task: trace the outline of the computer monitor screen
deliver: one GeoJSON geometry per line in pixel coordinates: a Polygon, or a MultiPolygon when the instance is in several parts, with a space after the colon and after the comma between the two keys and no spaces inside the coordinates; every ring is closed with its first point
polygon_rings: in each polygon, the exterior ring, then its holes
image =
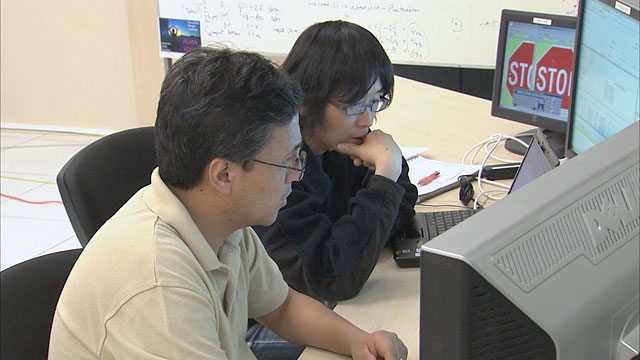
{"type": "Polygon", "coordinates": [[[420,359],[631,359],[640,349],[640,263],[637,258],[640,251],[640,149],[638,141],[639,123],[635,123],[550,171],[423,245],[420,262],[420,359]]]}
{"type": "Polygon", "coordinates": [[[640,105],[639,79],[640,63],[640,31],[638,5],[637,0],[635,5],[613,0],[589,0],[583,2],[580,8],[575,61],[576,70],[573,85],[573,102],[570,113],[566,147],[567,156],[572,157],[590,148],[594,145],[639,119],[640,105]]]}
{"type": "MultiPolygon", "coordinates": [[[[494,79],[491,114],[495,116],[539,127],[543,129],[553,150],[559,158],[563,157],[568,110],[570,105],[576,17],[516,11],[506,9],[502,11],[497,49],[496,65],[494,79]]],[[[506,146],[512,152],[524,154],[526,148],[516,142],[508,142],[506,146]]],[[[531,133],[516,135],[526,143],[530,141],[531,133]]]]}

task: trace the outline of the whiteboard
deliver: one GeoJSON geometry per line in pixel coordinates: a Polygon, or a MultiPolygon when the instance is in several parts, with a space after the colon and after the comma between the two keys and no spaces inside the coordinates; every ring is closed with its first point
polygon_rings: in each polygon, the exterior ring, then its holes
{"type": "Polygon", "coordinates": [[[191,20],[200,21],[201,44],[222,43],[240,49],[256,51],[268,55],[286,55],[301,32],[310,25],[320,21],[342,19],[356,23],[368,29],[379,39],[393,63],[480,68],[494,68],[501,9],[505,8],[573,16],[577,15],[577,0],[445,0],[437,1],[427,0],[405,1],[379,0],[346,0],[340,1],[318,0],[252,0],[248,1],[230,0],[158,0],[159,18],[191,20]]]}

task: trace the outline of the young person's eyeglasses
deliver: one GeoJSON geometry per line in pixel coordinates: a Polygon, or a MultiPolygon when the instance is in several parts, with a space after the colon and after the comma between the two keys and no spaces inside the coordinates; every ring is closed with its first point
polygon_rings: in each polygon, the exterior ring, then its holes
{"type": "Polygon", "coordinates": [[[339,104],[330,100],[331,104],[342,110],[348,115],[359,115],[363,113],[368,107],[372,113],[376,113],[381,111],[387,108],[390,102],[389,98],[380,98],[369,103],[365,103],[361,102],[355,104],[347,105],[339,104]]]}
{"type": "Polygon", "coordinates": [[[295,162],[299,167],[294,167],[278,164],[263,161],[255,159],[250,160],[263,164],[276,167],[292,170],[299,172],[299,176],[297,180],[298,181],[302,180],[305,172],[307,155],[304,150],[300,149],[296,157],[295,162]]]}

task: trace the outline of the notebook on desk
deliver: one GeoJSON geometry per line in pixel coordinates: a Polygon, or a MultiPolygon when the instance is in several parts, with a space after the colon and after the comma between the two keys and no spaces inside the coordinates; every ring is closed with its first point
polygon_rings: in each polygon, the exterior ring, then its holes
{"type": "MultiPolygon", "coordinates": [[[[458,224],[479,211],[471,209],[463,209],[461,210],[450,210],[430,212],[418,212],[413,218],[392,240],[393,257],[399,267],[418,267],[420,258],[420,247],[426,242],[431,240],[443,232],[458,224]]],[[[559,162],[542,133],[538,130],[534,135],[511,185],[508,194],[518,189],[557,166],[559,162]]]]}

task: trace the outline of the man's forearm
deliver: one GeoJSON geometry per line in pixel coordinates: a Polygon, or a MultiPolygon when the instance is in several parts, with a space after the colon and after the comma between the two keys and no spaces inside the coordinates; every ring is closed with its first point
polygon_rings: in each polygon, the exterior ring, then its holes
{"type": "Polygon", "coordinates": [[[273,312],[257,320],[264,325],[284,338],[291,342],[315,347],[350,356],[354,347],[366,337],[368,333],[358,328],[314,299],[291,289],[286,302],[273,312]]]}

